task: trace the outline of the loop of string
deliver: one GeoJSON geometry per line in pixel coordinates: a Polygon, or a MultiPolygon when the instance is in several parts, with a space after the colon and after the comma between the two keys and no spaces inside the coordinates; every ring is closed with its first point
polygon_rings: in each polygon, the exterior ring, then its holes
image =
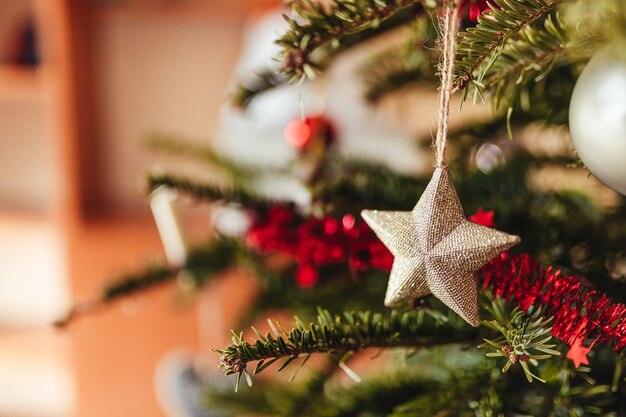
{"type": "Polygon", "coordinates": [[[437,133],[434,145],[435,151],[435,167],[441,167],[445,166],[445,154],[447,142],[450,99],[452,92],[452,83],[454,67],[454,62],[457,46],[457,39],[459,24],[459,15],[458,0],[444,0],[444,15],[442,21],[442,53],[441,76],[441,86],[439,96],[438,123],[437,133]]]}

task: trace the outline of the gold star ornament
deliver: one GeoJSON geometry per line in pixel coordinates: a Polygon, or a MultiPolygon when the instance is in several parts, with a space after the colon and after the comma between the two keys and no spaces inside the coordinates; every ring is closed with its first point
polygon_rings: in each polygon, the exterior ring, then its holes
{"type": "Polygon", "coordinates": [[[521,238],[470,222],[466,219],[448,169],[444,167],[437,167],[431,180],[412,212],[364,210],[361,215],[394,256],[394,261],[385,298],[385,306],[392,306],[404,301],[415,299],[432,293],[471,325],[476,327],[480,324],[475,273],[490,260],[520,242],[521,238]]]}

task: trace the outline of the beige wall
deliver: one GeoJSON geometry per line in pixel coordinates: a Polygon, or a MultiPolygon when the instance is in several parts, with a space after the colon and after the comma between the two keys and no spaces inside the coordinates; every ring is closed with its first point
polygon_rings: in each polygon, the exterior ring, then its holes
{"type": "Polygon", "coordinates": [[[163,155],[154,156],[147,152],[143,143],[147,135],[154,132],[164,132],[208,142],[216,124],[219,106],[224,100],[231,72],[238,53],[243,21],[234,18],[217,20],[205,19],[166,19],[156,16],[136,19],[114,15],[100,20],[96,31],[94,60],[96,76],[95,98],[102,166],[100,203],[116,210],[133,211],[145,209],[145,200],[139,192],[140,179],[149,167],[153,167],[163,155]]]}

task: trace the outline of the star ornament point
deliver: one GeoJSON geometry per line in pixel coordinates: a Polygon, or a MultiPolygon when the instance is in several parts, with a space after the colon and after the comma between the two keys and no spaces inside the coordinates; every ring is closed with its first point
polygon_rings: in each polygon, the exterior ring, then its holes
{"type": "Polygon", "coordinates": [[[442,166],[435,169],[433,177],[412,212],[364,210],[361,215],[375,233],[395,256],[385,299],[385,305],[393,306],[401,302],[421,297],[432,293],[474,327],[481,324],[478,311],[476,272],[494,257],[520,242],[521,238],[470,222],[466,219],[448,169],[442,166]]]}

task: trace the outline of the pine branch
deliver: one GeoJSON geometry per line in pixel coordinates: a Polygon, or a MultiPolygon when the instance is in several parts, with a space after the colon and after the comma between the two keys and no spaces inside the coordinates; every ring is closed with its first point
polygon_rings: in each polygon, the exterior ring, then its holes
{"type": "Polygon", "coordinates": [[[412,21],[423,11],[422,0],[402,1],[407,4],[389,5],[385,11],[378,11],[372,14],[366,10],[372,10],[372,4],[377,3],[376,7],[381,9],[384,2],[363,0],[366,16],[357,21],[349,22],[335,15],[335,11],[339,12],[341,16],[347,18],[345,9],[353,9],[352,1],[344,0],[338,3],[337,10],[326,11],[322,6],[312,4],[302,5],[303,1],[292,1],[294,12],[304,21],[300,23],[285,16],[291,27],[278,41],[284,48],[280,58],[283,63],[293,61],[300,64],[295,67],[284,68],[280,71],[266,69],[258,72],[256,79],[238,84],[231,97],[233,104],[238,107],[245,108],[258,95],[273,88],[292,82],[305,75],[304,67],[306,63],[309,77],[322,69],[337,55],[367,40],[412,21]],[[312,36],[317,40],[311,43],[312,36]]]}
{"type": "Polygon", "coordinates": [[[182,273],[192,280],[194,288],[199,288],[216,275],[237,264],[241,259],[245,257],[246,251],[238,241],[226,238],[220,238],[213,241],[208,245],[191,250],[184,265],[177,267],[168,266],[162,263],[158,263],[147,267],[141,272],[126,274],[111,281],[104,287],[100,296],[96,299],[86,303],[79,303],[72,307],[66,315],[55,323],[59,327],[65,326],[79,316],[94,311],[121,299],[139,293],[143,293],[161,285],[174,281],[182,273]]]}
{"type": "Polygon", "coordinates": [[[159,151],[174,155],[181,156],[190,157],[209,164],[226,172],[235,180],[239,180],[251,177],[252,173],[250,167],[245,167],[233,161],[218,154],[208,146],[204,146],[184,140],[181,140],[168,135],[160,134],[154,134],[149,137],[146,142],[148,147],[156,151],[159,151]]]}
{"type": "Polygon", "coordinates": [[[406,404],[414,402],[418,398],[426,398],[430,400],[422,404],[418,411],[414,409],[409,415],[412,417],[425,416],[431,417],[437,415],[437,411],[444,408],[442,402],[435,400],[439,393],[447,393],[447,396],[452,396],[460,391],[456,389],[457,382],[449,381],[443,382],[439,380],[426,378],[418,372],[408,372],[403,372],[369,378],[358,384],[347,387],[337,387],[330,392],[317,407],[317,415],[322,415],[326,417],[350,417],[366,415],[381,416],[395,415],[396,410],[406,404]]]}
{"type": "Polygon", "coordinates": [[[277,71],[272,69],[264,69],[266,70],[259,71],[251,81],[247,82],[242,82],[236,85],[235,89],[231,95],[231,101],[234,106],[245,109],[257,95],[287,83],[288,79],[282,74],[277,73],[277,71]]]}
{"type": "MultiPolygon", "coordinates": [[[[485,68],[479,79],[473,80],[471,87],[476,92],[480,91],[479,95],[491,91],[492,103],[495,110],[519,104],[524,111],[530,112],[532,107],[540,106],[540,95],[534,101],[527,98],[529,89],[538,89],[538,84],[545,83],[550,73],[563,66],[568,66],[587,61],[595,48],[591,47],[597,41],[595,36],[590,36],[585,39],[580,39],[574,42],[569,39],[569,34],[573,29],[566,30],[559,14],[547,16],[542,25],[535,27],[529,26],[520,31],[518,37],[509,41],[502,49],[489,68],[485,68]]],[[[557,79],[559,83],[567,75],[560,73],[557,79]]],[[[564,91],[560,95],[567,95],[564,91]]],[[[547,88],[541,88],[542,92],[547,88]]]]}
{"type": "Polygon", "coordinates": [[[421,42],[413,39],[408,45],[388,50],[374,56],[364,65],[361,74],[366,86],[365,98],[371,103],[375,103],[388,94],[406,87],[422,82],[435,84],[436,78],[432,67],[437,58],[438,52],[426,47],[417,47],[421,42]]]}
{"type": "Polygon", "coordinates": [[[485,91],[493,91],[493,107],[497,109],[503,106],[511,106],[518,100],[521,90],[531,80],[536,83],[540,81],[561,62],[567,46],[568,41],[559,21],[558,16],[554,19],[550,15],[544,22],[545,30],[537,30],[531,28],[521,31],[519,40],[509,42],[486,73],[484,79],[478,82],[482,86],[474,88],[480,88],[485,91]]]}
{"type": "Polygon", "coordinates": [[[331,10],[327,11],[322,5],[306,0],[302,2],[292,2],[293,11],[302,19],[302,23],[285,16],[291,28],[276,42],[284,48],[280,58],[283,64],[283,73],[293,81],[305,77],[314,78],[316,71],[323,67],[324,62],[316,62],[313,57],[314,52],[329,44],[337,50],[346,39],[350,45],[390,28],[403,24],[412,20],[424,10],[423,0],[338,0],[333,3],[331,10]],[[369,32],[365,37],[357,36],[350,40],[346,38],[359,34],[361,32],[369,32]]]}
{"type": "Polygon", "coordinates": [[[463,40],[459,43],[455,66],[455,82],[458,89],[465,89],[471,83],[479,85],[508,42],[515,37],[523,30],[554,11],[563,0],[494,0],[494,10],[485,13],[479,17],[477,26],[469,29],[459,35],[463,40]]]}
{"type": "Polygon", "coordinates": [[[205,391],[206,405],[212,410],[219,410],[221,414],[237,416],[244,415],[263,415],[277,417],[309,416],[313,417],[318,415],[319,403],[325,399],[325,387],[338,369],[337,361],[330,360],[321,368],[308,372],[303,382],[294,382],[291,377],[289,383],[276,382],[259,384],[252,389],[246,389],[234,392],[230,386],[226,387],[222,384],[216,385],[209,383],[205,391]]]}
{"type": "Polygon", "coordinates": [[[357,212],[364,207],[392,210],[399,209],[406,210],[412,208],[415,203],[416,196],[421,195],[427,184],[428,178],[415,178],[396,174],[383,166],[366,162],[351,160],[336,159],[328,163],[321,180],[312,185],[311,190],[313,200],[315,204],[323,207],[325,213],[335,213],[357,212]]]}
{"type": "Polygon", "coordinates": [[[274,335],[268,332],[265,336],[257,332],[258,339],[253,343],[245,342],[243,334],[233,335],[233,344],[222,350],[215,351],[223,356],[221,366],[226,374],[248,375],[246,371],[249,362],[258,362],[254,374],[258,373],[281,358],[287,358],[279,370],[284,368],[300,356],[316,353],[350,353],[369,348],[424,347],[469,342],[474,341],[478,333],[450,311],[447,315],[424,309],[415,309],[405,312],[393,310],[387,315],[368,312],[348,312],[341,316],[332,316],[327,310],[319,310],[318,324],[306,325],[296,318],[296,327],[287,332],[277,323],[272,324],[277,329],[274,335]]]}
{"type": "Polygon", "coordinates": [[[560,355],[559,351],[554,350],[555,344],[548,344],[552,338],[550,334],[552,329],[549,325],[554,318],[543,318],[540,307],[526,317],[518,307],[514,308],[507,307],[502,299],[494,299],[490,295],[486,308],[495,319],[488,321],[483,321],[483,324],[500,333],[500,337],[496,339],[485,339],[485,343],[478,348],[497,348],[494,352],[487,353],[487,357],[505,357],[507,361],[501,372],[507,372],[512,365],[520,364],[528,381],[532,383],[534,379],[544,382],[547,382],[530,371],[529,364],[535,367],[539,366],[539,361],[550,359],[555,355],[560,355]]]}
{"type": "Polygon", "coordinates": [[[165,187],[173,189],[192,196],[196,199],[214,201],[225,200],[233,203],[237,203],[250,208],[266,206],[270,204],[275,204],[286,203],[279,200],[258,194],[241,185],[237,185],[229,187],[214,185],[216,184],[202,183],[193,179],[160,173],[153,173],[148,176],[147,182],[149,191],[151,192],[160,187],[165,187]]]}

